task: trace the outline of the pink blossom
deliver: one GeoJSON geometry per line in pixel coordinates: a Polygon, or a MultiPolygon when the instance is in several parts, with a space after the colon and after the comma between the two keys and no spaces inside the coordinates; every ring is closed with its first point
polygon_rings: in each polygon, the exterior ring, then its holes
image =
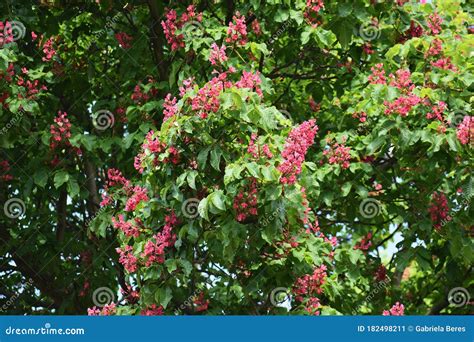
{"type": "Polygon", "coordinates": [[[142,256],[146,261],[145,265],[148,267],[155,263],[162,264],[165,260],[165,248],[173,246],[176,240],[176,234],[172,233],[173,227],[177,225],[178,221],[176,215],[172,212],[165,217],[165,224],[161,232],[154,235],[151,239],[146,242],[142,256]]]}
{"type": "Polygon", "coordinates": [[[464,116],[463,120],[459,125],[457,128],[457,132],[456,132],[458,140],[464,145],[468,144],[470,141],[470,144],[474,144],[474,116],[466,116],[468,115],[464,116]]]}
{"type": "Polygon", "coordinates": [[[410,78],[411,74],[409,70],[406,70],[400,69],[396,71],[395,75],[391,74],[389,76],[390,80],[390,86],[392,86],[403,90],[407,90],[409,91],[413,90],[414,86],[410,78]]]}
{"type": "Polygon", "coordinates": [[[261,83],[260,74],[258,71],[255,73],[244,71],[243,70],[243,74],[239,81],[236,82],[235,85],[238,88],[247,88],[254,91],[261,97],[263,96],[262,89],[261,91],[260,85],[261,83]]]}
{"type": "Polygon", "coordinates": [[[392,102],[384,101],[384,105],[386,106],[385,113],[387,115],[396,113],[404,117],[411,111],[413,107],[423,102],[421,98],[414,94],[411,93],[406,96],[401,96],[392,102]]]}
{"type": "Polygon", "coordinates": [[[236,43],[239,45],[245,45],[247,42],[247,29],[245,21],[245,17],[238,12],[235,13],[237,14],[233,16],[233,22],[230,22],[227,30],[227,34],[226,43],[236,43]]]}
{"type": "Polygon", "coordinates": [[[126,245],[126,246],[121,249],[122,248],[117,248],[116,251],[120,254],[119,261],[129,273],[133,273],[137,271],[138,267],[137,262],[138,264],[138,258],[134,256],[132,246],[126,245]]]}
{"type": "Polygon", "coordinates": [[[226,51],[226,47],[227,46],[223,45],[219,48],[217,44],[216,43],[212,43],[210,52],[209,61],[210,61],[212,65],[221,64],[226,61],[227,61],[226,51]]]}
{"type": "Polygon", "coordinates": [[[383,311],[383,315],[386,316],[392,315],[393,316],[403,316],[404,314],[404,305],[399,303],[400,302],[396,302],[396,304],[392,306],[392,307],[389,311],[385,310],[383,311]]]}
{"type": "Polygon", "coordinates": [[[441,101],[439,101],[438,105],[433,105],[431,111],[426,114],[426,117],[429,119],[436,119],[442,122],[444,122],[443,113],[446,110],[447,106],[445,102],[441,101]]]}
{"type": "Polygon", "coordinates": [[[451,59],[448,57],[446,58],[441,58],[433,62],[432,60],[431,64],[432,66],[445,70],[450,70],[454,72],[458,71],[457,70],[456,66],[455,66],[451,63],[451,59]]]}
{"type": "Polygon", "coordinates": [[[175,97],[171,98],[171,94],[167,94],[167,95],[164,101],[163,108],[164,106],[163,115],[163,122],[164,122],[169,118],[175,116],[178,111],[177,98],[175,97]]]}
{"type": "Polygon", "coordinates": [[[372,237],[372,233],[370,231],[369,233],[358,242],[357,242],[353,248],[355,250],[360,249],[358,250],[367,251],[372,245],[372,240],[371,242],[372,237]]]}
{"type": "MultiPolygon", "coordinates": [[[[139,228],[131,223],[124,220],[124,216],[123,214],[119,214],[117,219],[113,217],[112,218],[112,222],[114,227],[123,231],[125,235],[129,237],[133,237],[137,238],[140,234],[140,232],[139,228]]],[[[134,220],[139,220],[138,218],[134,220]]]]}
{"type": "Polygon", "coordinates": [[[139,186],[135,186],[132,190],[133,195],[127,200],[125,208],[125,211],[134,211],[140,202],[146,202],[150,199],[149,198],[147,194],[147,189],[143,188],[139,186]]]}
{"type": "Polygon", "coordinates": [[[282,154],[283,162],[278,166],[278,170],[281,172],[282,176],[280,180],[282,184],[294,184],[296,181],[296,176],[301,173],[301,169],[302,165],[305,160],[305,156],[310,146],[314,143],[314,139],[318,129],[315,120],[312,119],[304,122],[290,132],[288,137],[286,140],[282,154]]]}
{"type": "Polygon", "coordinates": [[[442,41],[439,39],[437,38],[433,40],[428,50],[425,55],[425,57],[434,56],[441,54],[442,50],[442,41]]]}
{"type": "Polygon", "coordinates": [[[321,294],[323,291],[322,287],[326,281],[327,274],[326,272],[327,268],[324,264],[320,266],[315,268],[312,274],[307,274],[297,279],[293,291],[296,296],[296,300],[303,301],[303,296],[317,294],[321,294]]]}
{"type": "Polygon", "coordinates": [[[350,147],[345,146],[344,143],[339,143],[335,142],[323,151],[323,155],[325,155],[328,159],[329,164],[339,164],[344,169],[349,168],[350,164],[351,155],[350,154],[350,147]]]}
{"type": "Polygon", "coordinates": [[[436,35],[440,33],[441,31],[441,25],[443,21],[443,19],[435,12],[428,17],[427,24],[431,31],[432,36],[433,35],[436,35]]]}
{"type": "Polygon", "coordinates": [[[160,316],[164,314],[164,310],[162,306],[157,306],[156,304],[152,304],[152,305],[141,311],[141,315],[148,316],[160,316]]]}
{"type": "Polygon", "coordinates": [[[133,37],[124,32],[119,32],[115,34],[115,37],[121,47],[125,49],[129,49],[132,47],[130,43],[132,42],[133,38],[133,37]]]}
{"type": "Polygon", "coordinates": [[[445,222],[450,220],[449,213],[449,208],[447,199],[444,193],[440,192],[441,193],[435,192],[432,196],[432,201],[430,206],[428,210],[429,211],[434,228],[439,231],[444,223],[445,222]]]}
{"type": "Polygon", "coordinates": [[[373,75],[369,75],[368,79],[371,85],[372,84],[386,84],[385,70],[383,69],[383,65],[384,64],[380,63],[375,65],[375,66],[371,68],[372,74],[373,75]]]}
{"type": "Polygon", "coordinates": [[[241,222],[246,220],[248,216],[253,216],[257,215],[257,182],[255,178],[251,178],[250,182],[241,190],[239,192],[234,198],[233,208],[236,210],[236,217],[237,221],[241,222]]]}

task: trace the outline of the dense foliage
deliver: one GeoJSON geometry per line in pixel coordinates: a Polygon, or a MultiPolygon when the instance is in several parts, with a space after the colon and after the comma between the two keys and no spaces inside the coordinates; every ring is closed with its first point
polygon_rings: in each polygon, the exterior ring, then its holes
{"type": "Polygon", "coordinates": [[[0,307],[4,313],[109,314],[311,314],[467,314],[473,285],[472,266],[474,261],[472,209],[474,125],[471,103],[474,77],[472,19],[464,1],[325,1],[320,0],[192,2],[98,0],[94,2],[38,1],[7,2],[1,3],[0,40],[0,199],[4,210],[0,216],[0,307]]]}

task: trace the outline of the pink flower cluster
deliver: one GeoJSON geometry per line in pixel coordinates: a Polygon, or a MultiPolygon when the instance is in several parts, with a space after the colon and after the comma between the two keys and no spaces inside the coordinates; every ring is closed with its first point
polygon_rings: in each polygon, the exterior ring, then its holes
{"type": "MultiPolygon", "coordinates": [[[[135,225],[130,222],[124,220],[124,216],[123,214],[119,214],[117,219],[114,217],[112,217],[112,221],[114,228],[119,229],[127,236],[129,237],[133,237],[137,238],[140,234],[140,230],[138,226],[135,225]]],[[[135,221],[137,224],[141,224],[141,220],[139,218],[135,218],[135,221]]]]}
{"type": "Polygon", "coordinates": [[[159,156],[163,153],[168,153],[168,157],[162,159],[163,164],[169,163],[178,164],[180,160],[180,156],[179,152],[175,147],[171,146],[167,149],[165,144],[159,141],[158,137],[154,137],[154,131],[150,131],[147,135],[145,141],[142,146],[141,152],[135,157],[134,163],[134,167],[142,174],[144,170],[143,165],[144,158],[148,155],[147,151],[154,155],[153,163],[156,167],[160,163],[159,156]]]}
{"type": "Polygon", "coordinates": [[[432,61],[431,64],[434,67],[439,68],[445,70],[450,70],[454,72],[458,71],[457,70],[456,66],[455,66],[451,63],[451,59],[448,57],[446,58],[441,58],[435,61],[432,61]]]}
{"type": "Polygon", "coordinates": [[[412,91],[414,87],[415,87],[410,78],[411,74],[409,70],[400,69],[395,72],[395,76],[394,74],[390,74],[389,76],[390,80],[390,86],[398,88],[398,89],[412,91]]]}
{"type": "Polygon", "coordinates": [[[384,310],[383,313],[384,316],[391,316],[389,315],[396,316],[403,316],[404,314],[404,305],[399,303],[400,302],[396,302],[396,304],[392,306],[392,308],[388,311],[389,310],[384,310]]]}
{"type": "Polygon", "coordinates": [[[184,36],[183,34],[177,34],[177,31],[183,28],[186,23],[194,21],[201,22],[202,20],[202,13],[196,14],[194,5],[189,5],[184,13],[183,13],[179,19],[176,10],[168,10],[166,14],[166,20],[161,22],[162,27],[167,41],[171,46],[172,51],[174,51],[185,47],[184,36]]]}
{"type": "Polygon", "coordinates": [[[398,114],[404,117],[411,111],[413,107],[421,103],[425,103],[420,97],[412,93],[411,93],[406,96],[401,96],[392,102],[384,101],[384,105],[386,106],[385,113],[386,115],[394,114],[398,114]]]}
{"type": "Polygon", "coordinates": [[[98,308],[95,306],[91,308],[88,308],[88,315],[91,316],[110,316],[115,314],[116,312],[116,304],[112,302],[111,304],[106,304],[102,309],[98,308]]]}
{"type": "Polygon", "coordinates": [[[309,313],[307,314],[318,316],[320,315],[320,311],[318,310],[320,306],[320,302],[318,298],[316,297],[310,297],[306,304],[305,310],[309,313]]]}
{"type": "Polygon", "coordinates": [[[449,208],[447,199],[444,193],[440,192],[441,193],[435,192],[432,196],[432,201],[430,206],[428,210],[430,214],[432,223],[433,223],[435,229],[440,231],[443,223],[450,220],[449,212],[449,208]]]}
{"type": "Polygon", "coordinates": [[[368,76],[368,81],[369,79],[370,84],[386,84],[387,81],[385,75],[385,71],[382,63],[378,63],[373,67],[371,69],[372,73],[373,74],[368,76]]]}
{"type": "Polygon", "coordinates": [[[83,154],[80,149],[76,147],[72,147],[72,146],[69,140],[71,136],[71,132],[70,131],[71,127],[71,123],[67,117],[67,113],[59,111],[57,116],[54,120],[55,123],[50,126],[50,132],[52,136],[50,142],[50,149],[54,150],[58,149],[62,147],[70,148],[74,151],[79,155],[83,154]]]}
{"type": "Polygon", "coordinates": [[[164,106],[163,115],[163,123],[171,117],[175,116],[178,111],[177,98],[175,97],[171,98],[172,94],[168,93],[164,101],[163,108],[164,106]]]}
{"type": "Polygon", "coordinates": [[[138,205],[142,202],[148,202],[149,198],[147,194],[147,189],[139,186],[135,186],[132,190],[132,196],[128,198],[127,203],[126,201],[125,211],[134,211],[138,205]]]}
{"type": "MultiPolygon", "coordinates": [[[[42,85],[40,86],[39,80],[29,81],[31,80],[24,80],[23,77],[19,76],[18,78],[17,85],[24,88],[25,94],[25,98],[30,99],[36,99],[36,95],[39,94],[40,91],[44,90],[45,91],[49,89],[46,86],[42,85]]],[[[28,71],[26,68],[22,68],[23,73],[27,75],[28,71]]],[[[23,98],[23,94],[19,94],[18,97],[19,99],[23,98]]]]}
{"type": "MultiPolygon", "coordinates": [[[[249,144],[247,150],[247,152],[251,154],[253,158],[258,159],[261,157],[260,149],[259,145],[255,143],[258,138],[258,136],[256,133],[252,133],[251,136],[249,144]]],[[[269,159],[273,158],[273,155],[270,150],[267,144],[262,145],[262,152],[265,157],[269,159]]]]}
{"type": "Polygon", "coordinates": [[[434,119],[444,122],[444,119],[443,114],[447,107],[446,103],[442,101],[438,101],[440,102],[436,105],[433,105],[431,111],[426,114],[427,119],[434,119]]]}
{"type": "Polygon", "coordinates": [[[141,105],[157,95],[158,94],[158,90],[155,85],[155,80],[151,77],[149,77],[148,80],[147,87],[149,87],[149,90],[143,91],[142,90],[141,84],[137,84],[134,88],[133,94],[131,95],[131,99],[137,104],[141,105]]]}
{"type": "Polygon", "coordinates": [[[442,42],[440,39],[436,38],[432,41],[432,42],[428,50],[425,55],[425,57],[440,55],[442,51],[442,42]]]}
{"type": "Polygon", "coordinates": [[[223,44],[219,49],[219,47],[216,43],[212,43],[210,52],[209,61],[210,61],[212,65],[221,64],[226,61],[227,61],[228,57],[226,55],[226,46],[223,44]]]}
{"type": "Polygon", "coordinates": [[[353,113],[352,117],[355,118],[360,119],[358,120],[362,123],[366,122],[367,118],[367,116],[366,112],[362,111],[363,112],[357,112],[353,113]]]}
{"type": "Polygon", "coordinates": [[[257,215],[257,182],[255,178],[252,178],[247,186],[237,194],[234,198],[233,207],[236,211],[236,217],[237,221],[242,222],[246,220],[248,216],[253,216],[257,215]]]}
{"type": "Polygon", "coordinates": [[[327,269],[326,265],[322,265],[314,269],[312,274],[307,274],[297,279],[293,291],[296,296],[296,300],[302,302],[304,296],[311,296],[315,294],[321,294],[323,291],[322,287],[326,281],[327,275],[326,271],[327,269]]]}
{"type": "Polygon", "coordinates": [[[156,263],[160,264],[164,263],[165,259],[165,248],[173,246],[176,240],[176,235],[172,231],[174,226],[177,226],[178,220],[173,211],[170,214],[165,216],[165,224],[161,232],[154,235],[151,239],[146,242],[142,256],[145,260],[145,265],[148,267],[156,263]]]}
{"type": "Polygon", "coordinates": [[[427,26],[430,28],[431,32],[432,35],[436,35],[440,33],[441,31],[441,25],[443,21],[443,19],[435,12],[429,16],[427,22],[427,26]]]}
{"type": "MultiPolygon", "coordinates": [[[[335,142],[328,147],[328,148],[323,151],[323,155],[325,155],[328,159],[329,164],[339,164],[344,169],[349,168],[350,164],[351,155],[350,154],[350,147],[344,146],[345,140],[344,138],[342,143],[335,142]]],[[[327,142],[329,145],[331,141],[328,138],[327,142]]]]}
{"type": "Polygon", "coordinates": [[[136,272],[138,268],[138,259],[133,253],[133,247],[128,245],[127,245],[122,248],[117,248],[116,251],[120,254],[119,261],[124,267],[127,272],[132,273],[136,272]]]}
{"type": "Polygon", "coordinates": [[[324,8],[324,4],[323,0],[307,0],[306,2],[306,6],[304,14],[304,16],[309,23],[314,26],[318,25],[317,16],[319,11],[324,8]]]}
{"type": "Polygon", "coordinates": [[[10,165],[8,161],[9,160],[3,160],[1,161],[0,162],[0,180],[5,181],[9,181],[13,179],[13,176],[7,173],[10,171],[10,165]]]}
{"type": "Polygon", "coordinates": [[[141,315],[146,316],[160,316],[164,314],[164,310],[162,306],[157,306],[156,304],[152,304],[152,305],[141,311],[141,315]]]}
{"type": "Polygon", "coordinates": [[[240,13],[236,11],[236,15],[233,16],[233,22],[230,22],[227,31],[227,36],[225,41],[228,43],[236,43],[239,45],[245,45],[247,42],[247,28],[244,15],[240,15],[240,13]]]}
{"type": "Polygon", "coordinates": [[[43,45],[42,49],[44,54],[44,57],[42,57],[42,60],[46,62],[50,61],[56,54],[57,52],[54,47],[53,42],[54,44],[54,37],[50,37],[43,45]]]}
{"type": "Polygon", "coordinates": [[[358,242],[357,242],[353,248],[356,250],[358,249],[363,251],[367,251],[372,245],[372,240],[371,242],[372,236],[372,232],[369,232],[369,233],[358,242]]]}
{"type": "Polygon", "coordinates": [[[250,89],[254,91],[261,97],[263,96],[262,89],[261,91],[260,85],[261,83],[260,74],[258,71],[255,73],[244,71],[239,81],[236,82],[235,85],[238,88],[245,88],[250,89]]]}
{"type": "Polygon", "coordinates": [[[208,309],[209,301],[208,299],[204,299],[204,292],[201,292],[197,298],[194,298],[193,303],[195,307],[195,311],[198,312],[206,311],[208,309]]]}
{"type": "Polygon", "coordinates": [[[474,144],[474,116],[466,116],[468,115],[464,116],[463,120],[459,125],[457,128],[457,132],[456,132],[458,140],[464,145],[470,143],[471,145],[474,144]]]}
{"type": "Polygon", "coordinates": [[[123,49],[129,49],[132,47],[131,43],[133,39],[133,37],[124,32],[119,32],[115,34],[115,37],[119,44],[123,49]]]}
{"type": "Polygon", "coordinates": [[[127,192],[131,189],[130,181],[125,178],[120,171],[112,168],[107,171],[107,179],[106,184],[104,188],[105,192],[102,195],[102,200],[100,204],[102,206],[106,206],[112,203],[113,199],[108,193],[110,187],[120,186],[124,188],[127,192]]]}
{"type": "Polygon", "coordinates": [[[281,184],[294,184],[296,181],[296,176],[301,173],[301,168],[305,158],[308,149],[313,143],[318,130],[315,120],[312,119],[304,122],[290,132],[288,137],[285,142],[284,149],[281,155],[284,161],[278,166],[278,170],[283,174],[280,180],[281,184]]]}
{"type": "Polygon", "coordinates": [[[0,48],[1,48],[5,45],[10,43],[13,42],[13,33],[11,24],[7,21],[4,22],[0,21],[0,48]]]}

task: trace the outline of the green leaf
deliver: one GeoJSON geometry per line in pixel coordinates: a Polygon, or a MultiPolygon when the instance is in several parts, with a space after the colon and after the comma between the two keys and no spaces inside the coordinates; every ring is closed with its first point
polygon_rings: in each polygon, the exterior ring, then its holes
{"type": "Polygon", "coordinates": [[[76,197],[80,192],[80,188],[76,180],[74,179],[69,179],[67,186],[68,195],[72,198],[76,197]]]}
{"type": "Polygon", "coordinates": [[[58,188],[69,180],[69,175],[67,171],[61,170],[56,173],[54,177],[54,182],[55,188],[58,188]]]}
{"type": "Polygon", "coordinates": [[[211,151],[211,166],[215,169],[219,171],[220,169],[220,161],[222,154],[222,152],[220,148],[218,147],[212,150],[211,151]]]}
{"type": "Polygon", "coordinates": [[[214,192],[208,197],[213,205],[218,209],[224,211],[225,209],[225,197],[223,194],[222,190],[219,190],[214,192]]]}
{"type": "Polygon", "coordinates": [[[41,187],[44,188],[45,184],[46,185],[48,178],[48,171],[47,173],[46,169],[39,169],[34,175],[33,177],[36,184],[41,187]]]}

